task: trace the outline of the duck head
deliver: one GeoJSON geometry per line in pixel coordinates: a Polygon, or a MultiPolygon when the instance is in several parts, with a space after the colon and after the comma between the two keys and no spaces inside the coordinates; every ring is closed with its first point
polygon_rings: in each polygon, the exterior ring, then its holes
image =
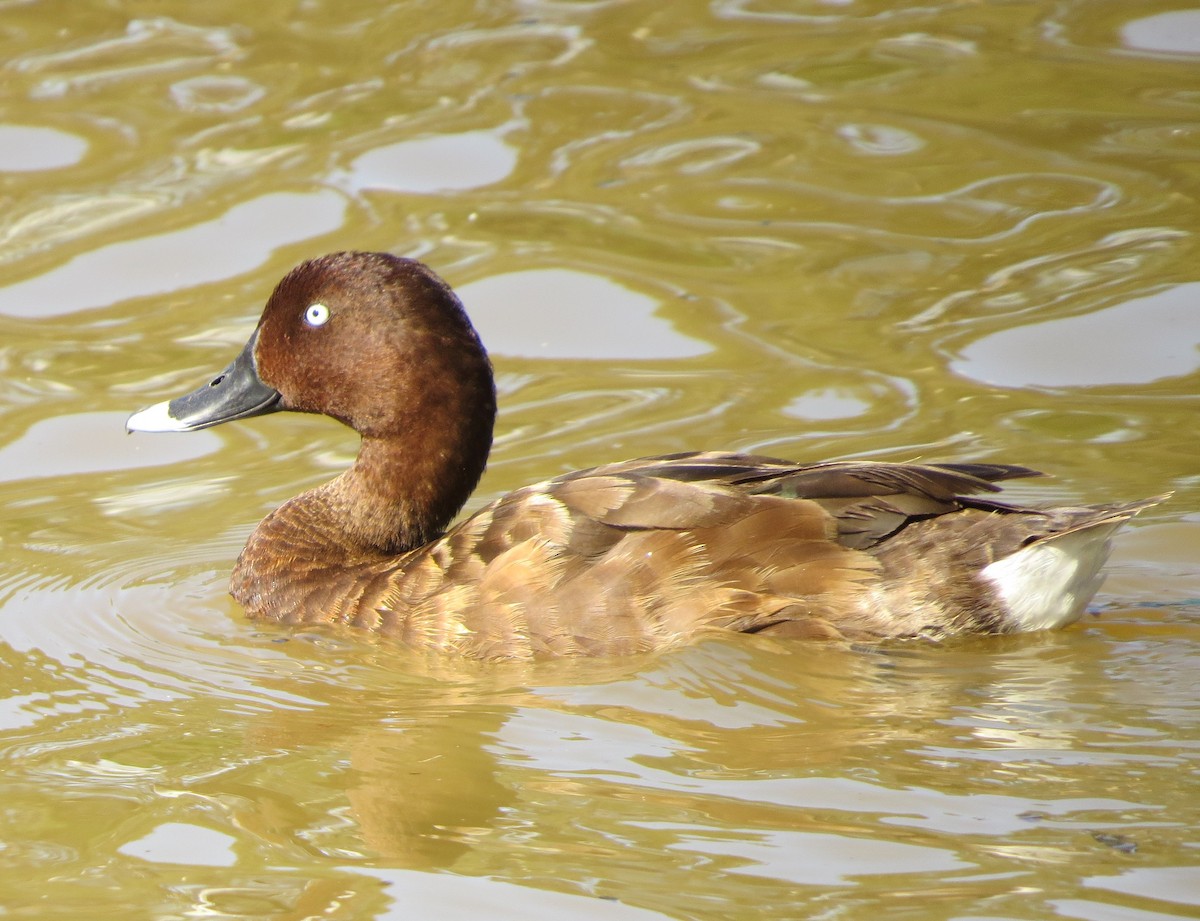
{"type": "Polygon", "coordinates": [[[364,436],[357,467],[359,491],[365,478],[375,493],[390,494],[399,501],[416,492],[427,494],[429,520],[422,532],[444,526],[470,494],[482,472],[490,446],[497,404],[489,359],[456,294],[431,270],[419,262],[383,253],[344,252],[304,262],[286,275],[271,294],[259,323],[241,353],[226,369],[193,392],[135,413],[127,422],[129,432],[185,432],[282,410],[323,414],[343,422],[364,436]]]}
{"type": "Polygon", "coordinates": [[[380,253],[347,252],[329,255],[300,264],[281,280],[268,301],[258,325],[238,357],[224,371],[193,392],[134,414],[127,422],[129,432],[191,432],[233,420],[285,410],[329,415],[368,437],[397,435],[418,430],[430,411],[439,416],[459,408],[472,415],[488,415],[488,441],[495,412],[494,386],[486,353],[457,296],[432,270],[417,261],[380,253]]]}

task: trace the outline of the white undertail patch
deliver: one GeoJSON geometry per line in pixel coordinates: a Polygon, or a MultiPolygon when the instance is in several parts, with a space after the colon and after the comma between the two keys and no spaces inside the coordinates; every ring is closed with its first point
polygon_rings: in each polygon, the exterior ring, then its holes
{"type": "Polygon", "coordinates": [[[1110,538],[1122,522],[1111,522],[1034,543],[985,567],[981,574],[993,584],[1007,608],[1013,629],[1023,632],[1057,628],[1078,620],[1103,581],[1101,570],[1111,550],[1110,538]]]}

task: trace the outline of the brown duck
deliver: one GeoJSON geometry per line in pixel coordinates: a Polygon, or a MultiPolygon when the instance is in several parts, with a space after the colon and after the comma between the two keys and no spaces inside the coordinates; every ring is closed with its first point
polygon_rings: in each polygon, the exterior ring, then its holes
{"type": "Polygon", "coordinates": [[[716,629],[787,636],[861,639],[1027,631],[1062,626],[1078,619],[1098,587],[1112,532],[1154,501],[1045,509],[1014,506],[983,497],[1001,480],[1038,475],[1025,467],[994,464],[800,463],[731,453],[676,454],[617,463],[571,473],[516,490],[451,527],[486,467],[497,406],[490,361],[456,294],[420,262],[380,253],[338,253],[303,263],[278,283],[247,346],[226,370],[193,393],[134,414],[129,431],[188,431],[280,410],[328,414],[363,436],[357,461],[340,476],[283,504],[254,530],[233,571],[231,592],[253,617],[283,623],[344,624],[400,638],[414,647],[481,658],[625,654],[671,647],[716,629]]]}

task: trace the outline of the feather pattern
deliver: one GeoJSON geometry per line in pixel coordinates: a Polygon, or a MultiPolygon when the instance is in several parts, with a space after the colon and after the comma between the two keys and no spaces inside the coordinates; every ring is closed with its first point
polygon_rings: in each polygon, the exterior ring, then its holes
{"type": "MultiPolygon", "coordinates": [[[[989,565],[1030,545],[1077,531],[1111,528],[1153,502],[1041,510],[1005,504],[977,494],[994,493],[997,481],[1038,474],[1026,468],[1000,465],[834,462],[806,465],[748,455],[701,453],[648,458],[579,471],[512,492],[429,543],[398,557],[349,559],[331,553],[332,535],[316,538],[327,563],[306,577],[276,582],[270,596],[244,597],[244,602],[272,619],[346,624],[395,636],[416,647],[482,658],[625,654],[670,648],[715,629],[808,637],[860,639],[1016,631],[1000,590],[980,573],[989,565]]],[[[303,546],[319,528],[289,526],[287,533],[307,535],[284,555],[291,566],[317,549],[303,546]]],[[[285,520],[308,513],[310,502],[294,500],[277,513],[285,520]]],[[[282,532],[270,538],[278,554],[282,532]]]]}

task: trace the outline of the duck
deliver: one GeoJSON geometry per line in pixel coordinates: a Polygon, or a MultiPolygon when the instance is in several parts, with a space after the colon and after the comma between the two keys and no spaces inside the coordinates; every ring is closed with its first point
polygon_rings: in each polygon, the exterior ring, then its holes
{"type": "Polygon", "coordinates": [[[331,416],[362,437],[356,460],[338,476],[285,502],[253,529],[233,569],[229,591],[253,620],[280,624],[345,626],[389,637],[430,653],[486,659],[629,655],[669,649],[721,632],[854,642],[1014,633],[1058,628],[1079,620],[1099,587],[1114,531],[1138,513],[1165,498],[1067,507],[1028,507],[994,498],[1004,480],[1042,475],[1024,466],[975,462],[792,461],[733,452],[676,453],[604,464],[518,488],[454,523],[485,471],[498,403],[490,359],[458,296],[434,271],[419,261],[381,252],[338,252],[301,263],[278,282],[243,350],[222,372],[187,394],[130,415],[129,432],[187,432],[285,410],[331,416]]]}

